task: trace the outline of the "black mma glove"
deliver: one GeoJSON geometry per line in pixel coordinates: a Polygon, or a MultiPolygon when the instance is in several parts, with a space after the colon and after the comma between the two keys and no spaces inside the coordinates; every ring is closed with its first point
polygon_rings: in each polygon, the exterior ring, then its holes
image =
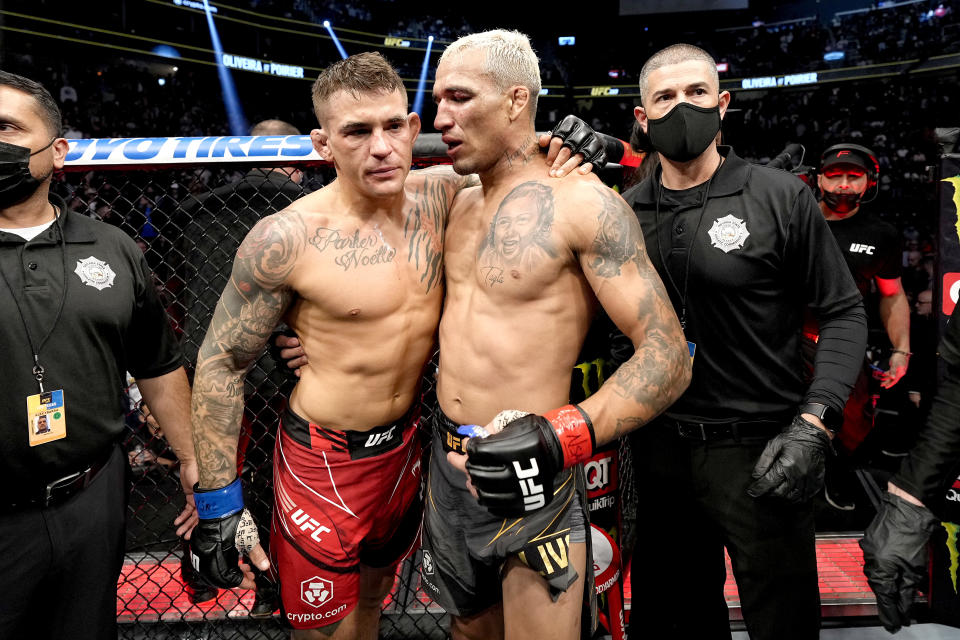
{"type": "Polygon", "coordinates": [[[909,608],[913,602],[916,590],[927,570],[927,542],[939,520],[925,507],[912,504],[888,492],[883,496],[880,510],[866,530],[860,544],[863,551],[865,575],[876,596],[878,612],[881,623],[888,632],[895,633],[903,626],[910,626],[909,608]]]}
{"type": "Polygon", "coordinates": [[[497,517],[520,517],[546,506],[553,498],[554,477],[563,469],[588,460],[595,446],[595,438],[589,417],[576,405],[568,405],[542,415],[529,414],[512,421],[500,432],[485,438],[472,438],[467,441],[466,450],[468,458],[466,467],[481,504],[497,517]]]}
{"type": "Polygon", "coordinates": [[[567,115],[556,125],[551,133],[551,137],[557,137],[563,140],[562,146],[569,148],[572,155],[580,153],[584,156],[584,163],[593,163],[595,170],[603,168],[606,163],[606,155],[603,138],[581,119],[573,115],[567,115]]]}
{"type": "Polygon", "coordinates": [[[210,584],[223,588],[236,588],[243,580],[243,574],[238,565],[241,554],[248,554],[259,541],[256,525],[248,510],[244,508],[241,482],[238,478],[224,488],[208,490],[195,486],[194,495],[199,521],[191,536],[191,561],[195,570],[210,584]]]}
{"type": "Polygon", "coordinates": [[[291,369],[288,365],[290,359],[284,359],[282,355],[282,350],[276,343],[279,336],[284,336],[297,338],[299,337],[293,329],[284,324],[276,327],[269,337],[268,343],[268,350],[271,357],[278,366],[276,367],[286,375],[292,378],[296,379],[295,369],[291,369]]]}
{"type": "Polygon", "coordinates": [[[783,498],[794,503],[805,502],[818,493],[824,484],[825,458],[833,452],[830,438],[827,432],[797,415],[789,426],[768,442],[751,475],[755,481],[747,488],[747,494],[755,498],[766,495],[783,498]]]}

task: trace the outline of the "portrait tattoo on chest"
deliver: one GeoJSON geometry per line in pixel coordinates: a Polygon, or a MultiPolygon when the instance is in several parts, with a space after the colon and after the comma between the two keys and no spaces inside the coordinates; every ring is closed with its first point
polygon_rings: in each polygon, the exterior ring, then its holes
{"type": "Polygon", "coordinates": [[[504,282],[503,273],[507,268],[519,268],[529,272],[547,259],[555,259],[558,255],[551,239],[555,208],[552,188],[537,182],[526,182],[513,189],[501,202],[491,222],[489,230],[481,244],[478,253],[478,266],[487,284],[491,286],[504,282]]]}
{"type": "Polygon", "coordinates": [[[356,229],[352,234],[345,233],[340,230],[319,226],[308,242],[322,253],[333,254],[335,264],[345,271],[362,267],[372,266],[392,262],[398,251],[389,245],[379,232],[366,232],[362,234],[356,229]]]}

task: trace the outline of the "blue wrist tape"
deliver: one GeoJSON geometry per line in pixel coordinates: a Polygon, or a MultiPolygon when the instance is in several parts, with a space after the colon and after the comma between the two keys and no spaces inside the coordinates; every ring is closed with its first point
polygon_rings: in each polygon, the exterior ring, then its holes
{"type": "Polygon", "coordinates": [[[244,504],[241,481],[238,477],[233,482],[226,486],[218,489],[206,490],[195,487],[194,492],[195,505],[200,519],[212,519],[225,517],[236,513],[244,509],[244,504]]]}
{"type": "Polygon", "coordinates": [[[485,428],[478,425],[460,425],[457,430],[457,434],[473,438],[485,438],[490,435],[485,428]]]}

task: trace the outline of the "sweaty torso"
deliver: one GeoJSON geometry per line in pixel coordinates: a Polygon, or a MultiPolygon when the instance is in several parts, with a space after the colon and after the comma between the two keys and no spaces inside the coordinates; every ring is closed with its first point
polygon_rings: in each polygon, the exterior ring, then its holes
{"type": "Polygon", "coordinates": [[[305,220],[308,240],[291,279],[296,296],[284,319],[298,335],[311,362],[301,369],[301,377],[290,399],[291,408],[303,418],[329,428],[364,431],[396,420],[406,413],[418,396],[422,371],[432,352],[443,296],[442,250],[443,224],[448,194],[443,189],[431,190],[422,177],[412,173],[406,183],[406,199],[402,211],[366,216],[336,211],[326,188],[295,203],[305,220]]]}
{"type": "Polygon", "coordinates": [[[515,175],[511,181],[484,194],[479,186],[460,193],[451,209],[446,238],[447,297],[440,327],[440,365],[437,397],[446,416],[462,424],[485,424],[503,409],[517,409],[541,413],[568,402],[571,371],[597,304],[581,269],[577,253],[572,249],[570,216],[576,214],[563,205],[564,189],[576,189],[581,178],[568,178],[562,182],[548,178],[544,169],[530,167],[515,175]]]}

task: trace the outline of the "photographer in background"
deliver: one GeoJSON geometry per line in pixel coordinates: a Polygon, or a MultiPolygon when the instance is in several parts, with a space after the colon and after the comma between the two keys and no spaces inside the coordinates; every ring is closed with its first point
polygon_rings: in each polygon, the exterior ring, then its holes
{"type": "MultiPolygon", "coordinates": [[[[825,488],[825,499],[833,508],[851,512],[856,506],[854,498],[855,480],[851,467],[851,457],[873,428],[875,410],[873,380],[878,379],[880,388],[889,389],[898,383],[908,370],[910,355],[910,307],[901,283],[901,250],[898,232],[894,227],[860,211],[866,193],[876,187],[879,176],[879,165],[871,149],[855,144],[843,143],[829,147],[822,155],[817,181],[822,197],[819,206],[839,246],[871,317],[871,284],[875,282],[879,295],[878,314],[892,346],[887,371],[877,370],[875,376],[869,363],[865,362],[844,410],[843,423],[835,441],[839,455],[828,460],[825,488]]],[[[812,355],[818,331],[808,323],[803,351],[812,355]]]]}

